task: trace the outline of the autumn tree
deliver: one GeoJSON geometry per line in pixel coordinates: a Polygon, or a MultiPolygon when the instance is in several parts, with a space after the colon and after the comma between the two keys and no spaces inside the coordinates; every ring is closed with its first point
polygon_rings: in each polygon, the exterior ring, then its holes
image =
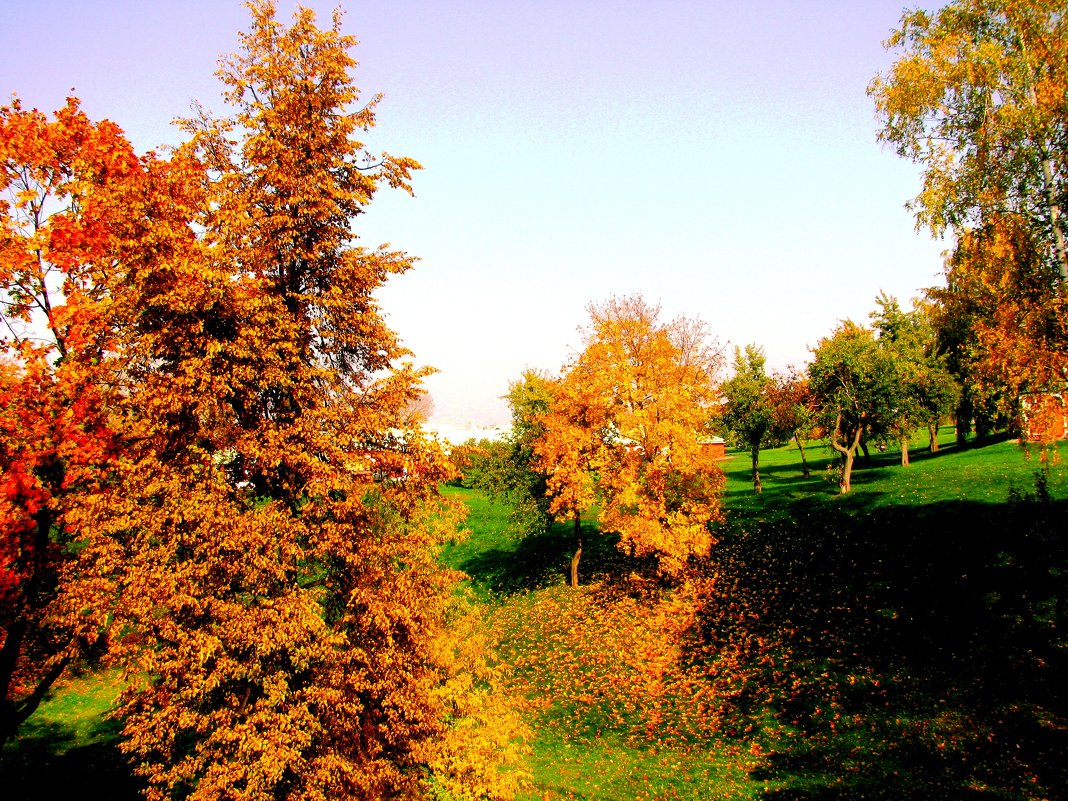
{"type": "Polygon", "coordinates": [[[109,482],[116,457],[115,421],[108,408],[117,386],[108,355],[115,347],[106,265],[116,256],[114,232],[127,212],[112,199],[134,185],[143,204],[158,200],[144,179],[151,159],[138,160],[115,124],[90,122],[73,98],[50,119],[36,110],[26,110],[17,99],[0,110],[0,186],[8,198],[0,203],[0,285],[3,289],[0,378],[0,743],[13,735],[69,664],[101,652],[107,610],[94,602],[100,598],[72,591],[74,579],[93,573],[93,565],[72,517],[80,501],[109,482]]]}
{"type": "Polygon", "coordinates": [[[907,11],[885,45],[902,53],[886,75],[876,77],[869,88],[884,123],[880,136],[903,156],[923,166],[923,188],[915,202],[918,222],[938,234],[948,229],[979,229],[989,223],[993,215],[1018,219],[1063,281],[1068,279],[1068,263],[1063,212],[1068,166],[1065,162],[1068,112],[1068,4],[1061,0],[954,0],[933,14],[923,10],[907,11]]]}
{"type": "MultiPolygon", "coordinates": [[[[67,196],[79,226],[70,229],[63,214],[48,220],[62,277],[62,303],[43,310],[66,338],[47,365],[83,382],[85,403],[103,393],[104,421],[114,427],[115,456],[52,525],[53,539],[68,530],[83,570],[61,577],[65,610],[81,610],[85,632],[111,620],[110,657],[125,664],[132,680],[120,703],[127,752],[134,757],[150,798],[230,799],[509,795],[520,774],[496,770],[510,752],[517,719],[493,690],[494,679],[475,629],[445,625],[456,613],[451,574],[438,565],[436,546],[453,533],[458,513],[436,493],[449,468],[440,452],[402,424],[421,392],[420,376],[379,311],[372,294],[389,276],[411,266],[403,253],[359,247],[352,225],[382,185],[406,188],[415,161],[368,152],[358,139],[373,126],[376,99],[361,105],[351,77],[353,39],[341,33],[338,14],[325,30],[302,8],[288,27],[277,21],[272,2],[254,2],[242,49],[220,69],[233,115],[188,121],[191,141],[167,157],[134,158],[120,136],[114,162],[82,168],[77,150],[56,154],[57,176],[86,176],[67,196]]],[[[33,272],[41,237],[4,241],[5,262],[12,252],[33,272]]],[[[5,378],[5,389],[33,366],[26,357],[5,378]]],[[[43,476],[24,446],[18,463],[43,476]]],[[[94,417],[71,412],[84,434],[94,417]]]]}
{"type": "Polygon", "coordinates": [[[980,435],[999,421],[1016,418],[1020,393],[1050,393],[1064,389],[1065,311],[1068,264],[1064,217],[1068,96],[1068,6],[1061,0],[955,0],[934,14],[918,10],[906,13],[886,44],[902,53],[888,73],[873,80],[870,90],[884,123],[881,138],[924,169],[924,187],[915,202],[918,223],[939,234],[951,229],[957,238],[947,265],[947,287],[929,293],[943,308],[936,314],[943,351],[961,386],[958,415],[958,439],[962,441],[973,417],[980,435]]]}
{"type": "Polygon", "coordinates": [[[766,359],[762,348],[750,343],[744,349],[736,346],[734,356],[734,375],[722,385],[721,390],[726,401],[722,421],[731,436],[739,446],[748,450],[751,458],[753,488],[760,494],[762,488],[759,470],[759,451],[776,443],[778,432],[774,424],[774,382],[765,369],[766,359]]]}
{"type": "Polygon", "coordinates": [[[565,368],[559,381],[552,385],[553,395],[549,413],[544,418],[544,434],[535,447],[547,476],[553,511],[584,509],[595,497],[600,503],[600,529],[619,534],[619,547],[633,556],[656,556],[661,569],[668,573],[680,571],[690,557],[707,555],[713,539],[708,525],[719,518],[723,474],[703,450],[699,440],[707,433],[716,398],[716,377],[722,361],[702,322],[683,318],[667,323],[659,321],[660,309],[634,296],[589,305],[590,321],[583,350],[565,368]]]}
{"type": "Polygon", "coordinates": [[[1063,390],[1068,367],[1068,310],[1056,269],[1043,255],[1030,230],[1017,219],[997,216],[980,228],[962,232],[946,267],[947,286],[928,291],[935,303],[932,313],[940,347],[961,386],[958,426],[962,430],[973,416],[981,429],[989,427],[989,420],[1013,420],[1018,413],[1017,400],[1021,394],[1063,390]]]}
{"type": "Polygon", "coordinates": [[[579,586],[579,571],[584,545],[581,514],[597,500],[596,486],[597,470],[595,459],[598,453],[599,436],[611,424],[600,415],[603,410],[592,407],[574,383],[555,378],[545,384],[550,394],[548,408],[537,417],[538,435],[533,444],[535,470],[545,477],[545,491],[549,501],[549,514],[557,520],[569,519],[572,524],[574,550],[570,564],[569,585],[574,588],[579,586]]]}

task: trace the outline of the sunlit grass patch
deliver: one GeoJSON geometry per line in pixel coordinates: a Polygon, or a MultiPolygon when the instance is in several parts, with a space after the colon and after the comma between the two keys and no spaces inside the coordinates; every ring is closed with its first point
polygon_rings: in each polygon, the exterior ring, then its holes
{"type": "Polygon", "coordinates": [[[719,799],[737,801],[760,798],[765,791],[781,786],[781,782],[768,779],[753,780],[749,775],[757,764],[757,756],[736,745],[685,748],[650,745],[639,746],[613,735],[604,735],[593,740],[575,741],[554,728],[546,727],[538,731],[533,746],[533,784],[529,791],[519,796],[519,801],[555,801],[559,799],[643,799],[647,801],[675,799],[719,799]]]}
{"type": "Polygon", "coordinates": [[[105,719],[125,685],[120,670],[107,671],[85,673],[57,683],[33,716],[29,718],[20,731],[20,740],[48,739],[53,742],[57,753],[62,753],[72,747],[113,740],[117,737],[117,726],[105,719]]]}

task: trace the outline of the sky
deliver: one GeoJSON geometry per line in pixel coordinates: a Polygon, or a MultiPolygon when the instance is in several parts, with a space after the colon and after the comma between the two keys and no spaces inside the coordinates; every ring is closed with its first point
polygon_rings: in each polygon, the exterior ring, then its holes
{"type": "MultiPolygon", "coordinates": [[[[458,427],[507,423],[508,409],[501,397],[526,368],[557,372],[581,347],[587,304],[638,293],[660,307],[665,321],[680,315],[702,318],[729,355],[735,345],[759,344],[776,370],[808,362],[812,348],[844,318],[865,322],[880,290],[907,302],[923,288],[942,284],[943,242],[920,230],[905,205],[920,189],[919,169],[877,142],[879,122],[865,88],[896,56],[881,46],[905,9],[901,0],[753,0],[743,3],[714,0],[348,0],[343,30],[358,37],[356,82],[366,97],[382,92],[377,126],[365,139],[372,149],[415,158],[424,166],[414,179],[415,196],[383,189],[354,227],[364,246],[387,243],[420,259],[376,294],[388,321],[420,363],[439,369],[427,382],[438,425],[458,427]]],[[[171,120],[188,114],[192,101],[222,110],[217,59],[236,50],[248,13],[234,0],[0,0],[4,30],[0,56],[0,93],[50,113],[73,91],[91,118],[115,120],[140,151],[181,140],[171,120]]],[[[326,26],[335,2],[308,2],[326,26]]],[[[279,18],[289,20],[296,3],[278,0],[279,18]]]]}

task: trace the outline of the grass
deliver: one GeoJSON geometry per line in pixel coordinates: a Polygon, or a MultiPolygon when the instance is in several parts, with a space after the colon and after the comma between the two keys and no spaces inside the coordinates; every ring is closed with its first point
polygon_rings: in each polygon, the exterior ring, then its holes
{"type": "MultiPolygon", "coordinates": [[[[1068,644],[1064,632],[1068,585],[1068,546],[1062,533],[1068,495],[1068,444],[1062,443],[1059,464],[1046,474],[1050,500],[1035,488],[1040,460],[1006,439],[957,448],[950,430],[941,431],[942,451],[929,455],[923,442],[914,443],[911,468],[901,468],[894,450],[858,462],[852,494],[840,496],[826,468],[833,454],[815,442],[807,450],[813,476],[803,479],[795,445],[761,452],[762,494],[752,492],[748,455],[734,451],[724,462],[726,518],[706,578],[713,591],[701,599],[705,643],[671,637],[677,595],[650,586],[588,520],[580,591],[565,587],[573,544],[569,524],[523,539],[510,531],[507,508],[471,490],[446,487],[445,494],[468,505],[470,536],[444,549],[443,561],[468,573],[511,670],[510,686],[533,728],[530,763],[534,783],[520,799],[762,799],[784,801],[867,799],[1018,801],[1065,798],[1068,785],[1068,644]]],[[[116,731],[102,716],[118,688],[113,673],[82,677],[58,689],[1,757],[5,799],[40,798],[74,790],[84,797],[133,798],[133,786],[114,747],[116,731]]]]}
{"type": "Polygon", "coordinates": [[[7,744],[0,753],[0,783],[5,801],[37,801],[55,798],[103,799],[122,801],[140,798],[138,786],[125,759],[118,749],[119,725],[106,716],[124,685],[118,671],[84,672],[58,683],[52,689],[48,697],[22,727],[16,740],[7,744]]]}

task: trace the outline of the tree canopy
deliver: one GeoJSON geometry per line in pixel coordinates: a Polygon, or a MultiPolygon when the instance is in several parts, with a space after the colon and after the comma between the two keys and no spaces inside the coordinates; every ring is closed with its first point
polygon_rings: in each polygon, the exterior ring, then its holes
{"type": "Polygon", "coordinates": [[[727,430],[739,445],[749,450],[752,464],[752,477],[754,490],[760,493],[762,489],[759,470],[759,451],[774,444],[779,435],[775,425],[774,394],[775,381],[765,371],[766,359],[763,350],[753,343],[744,347],[736,347],[733,361],[734,375],[721,386],[726,402],[722,419],[727,430]]]}
{"type": "Polygon", "coordinates": [[[995,215],[1019,217],[1043,245],[1043,251],[1064,280],[1068,279],[1068,262],[1063,213],[1068,135],[1068,64],[1063,51],[1068,36],[1068,5],[1062,0],[954,0],[935,12],[907,11],[886,44],[903,52],[886,75],[875,78],[869,89],[884,123],[880,136],[902,155],[924,166],[923,189],[916,199],[917,219],[937,234],[949,228],[981,228],[995,215]]]}
{"type": "Polygon", "coordinates": [[[600,503],[600,528],[620,535],[619,548],[635,556],[655,556],[664,571],[680,570],[689,557],[707,555],[712,542],[709,524],[719,518],[723,475],[702,447],[701,440],[709,433],[722,357],[700,321],[681,318],[665,324],[659,320],[660,309],[634,296],[589,305],[590,324],[585,334],[585,346],[553,386],[553,401],[544,421],[545,432],[536,448],[546,473],[554,512],[566,508],[580,512],[596,498],[600,503]]]}

